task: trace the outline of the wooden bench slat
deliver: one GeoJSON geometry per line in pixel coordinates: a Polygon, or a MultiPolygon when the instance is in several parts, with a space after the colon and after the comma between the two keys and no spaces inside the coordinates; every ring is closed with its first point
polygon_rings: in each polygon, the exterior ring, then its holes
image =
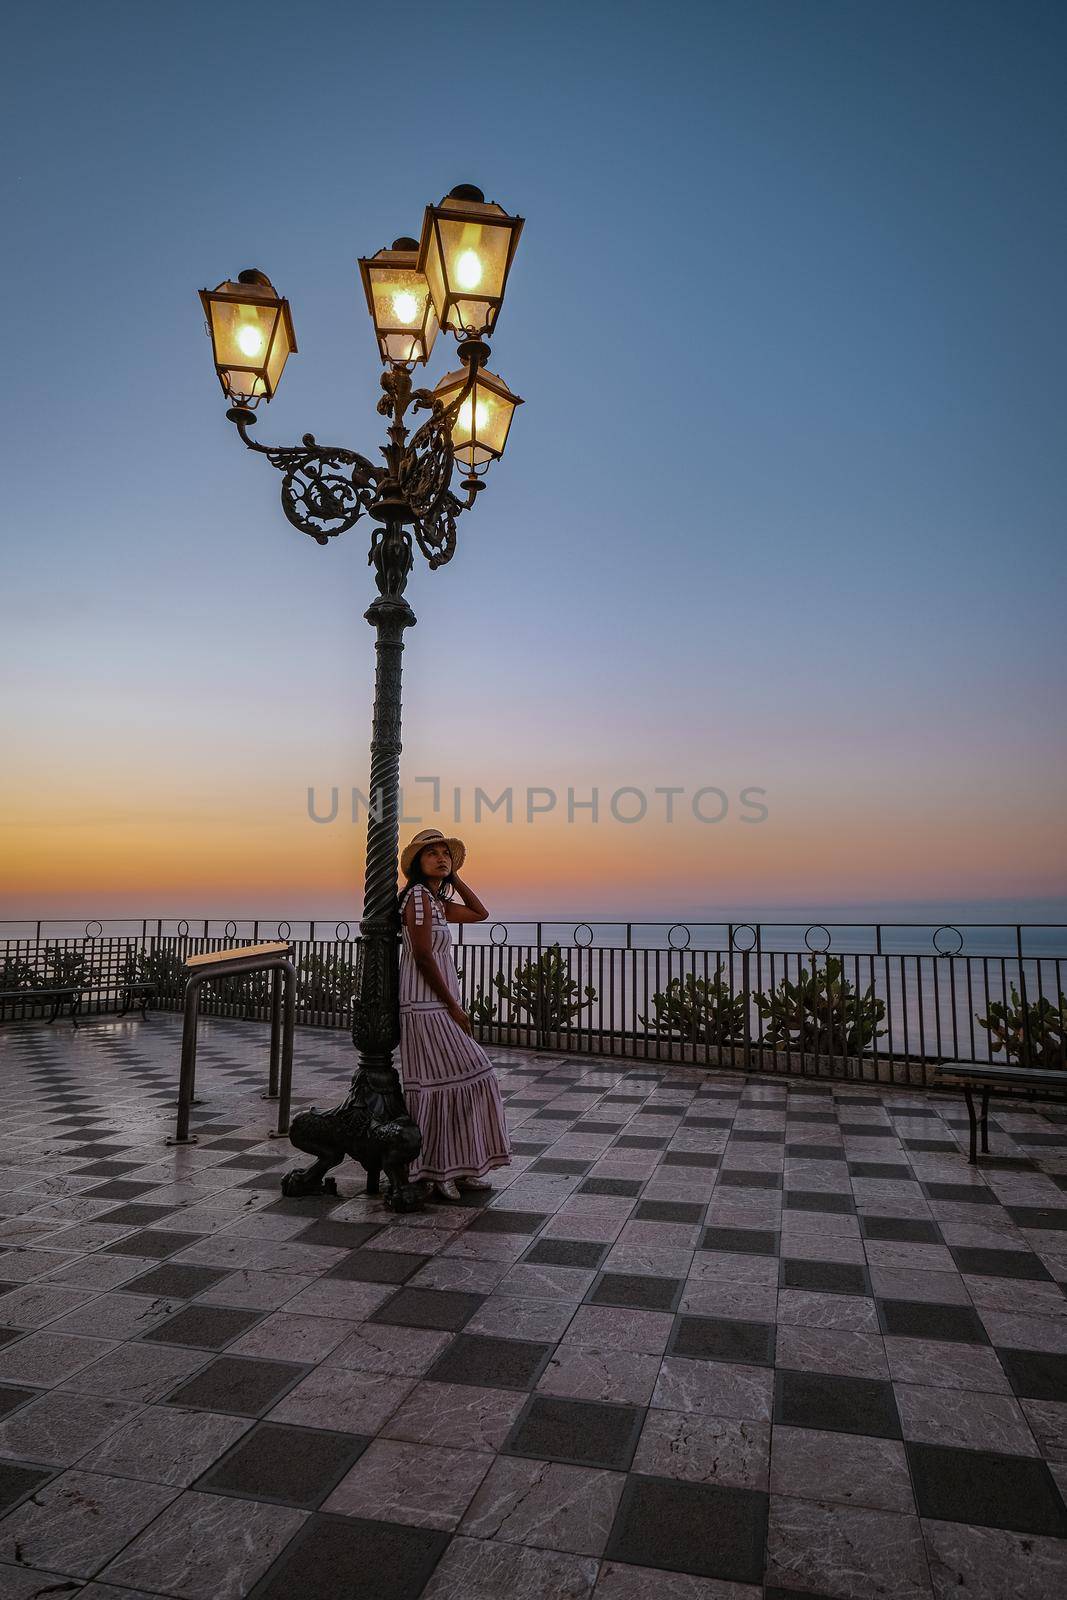
{"type": "Polygon", "coordinates": [[[189,969],[209,964],[289,952],[292,947],[289,941],[282,941],[250,945],[203,953],[187,957],[184,964],[189,969]]]}

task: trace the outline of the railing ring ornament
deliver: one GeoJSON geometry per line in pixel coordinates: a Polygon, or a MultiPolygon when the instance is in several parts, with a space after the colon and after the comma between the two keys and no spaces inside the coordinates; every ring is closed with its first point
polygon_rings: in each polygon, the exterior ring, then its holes
{"type": "Polygon", "coordinates": [[[668,940],[669,944],[672,949],[685,949],[689,947],[691,939],[691,935],[690,930],[687,925],[679,924],[673,924],[668,932],[668,940]],[[676,944],[673,937],[674,933],[677,928],[681,928],[685,934],[685,938],[684,943],[676,944]]]}
{"type": "Polygon", "coordinates": [[[804,939],[806,947],[811,953],[822,953],[829,950],[832,940],[831,934],[825,925],[815,924],[808,926],[805,932],[804,939]],[[826,935],[826,943],[822,945],[812,945],[811,940],[811,934],[819,930],[826,935]]]}
{"type": "Polygon", "coordinates": [[[962,950],[964,942],[963,936],[959,929],[953,925],[943,925],[936,929],[932,937],[933,946],[939,956],[954,956],[959,954],[962,950]],[[958,943],[954,949],[943,948],[939,942],[939,936],[946,933],[955,934],[958,943]]]}
{"type": "Polygon", "coordinates": [[[494,923],[490,929],[490,939],[493,944],[499,946],[507,943],[508,934],[507,925],[500,923],[494,923]],[[495,936],[498,929],[502,930],[503,937],[499,940],[495,936]]]}
{"type": "Polygon", "coordinates": [[[588,924],[584,923],[580,923],[574,926],[572,937],[576,946],[582,948],[587,948],[591,945],[593,937],[593,928],[588,924]],[[578,938],[578,932],[580,928],[585,928],[588,933],[588,939],[584,940],[578,938]]]}
{"type": "Polygon", "coordinates": [[[755,926],[748,924],[743,924],[735,927],[730,936],[731,949],[743,953],[747,953],[753,949],[757,941],[757,936],[755,926]],[[746,929],[752,934],[751,944],[738,944],[738,935],[746,929]]]}
{"type": "Polygon", "coordinates": [[[102,923],[96,919],[91,919],[85,926],[85,936],[92,939],[102,936],[102,923]],[[90,929],[95,925],[98,931],[96,934],[91,933],[90,929]]]}

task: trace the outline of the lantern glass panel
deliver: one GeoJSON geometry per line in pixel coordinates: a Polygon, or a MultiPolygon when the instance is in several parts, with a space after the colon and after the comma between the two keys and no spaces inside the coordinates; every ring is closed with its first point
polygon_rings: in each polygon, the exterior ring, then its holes
{"type": "MultiPolygon", "coordinates": [[[[478,375],[471,393],[463,400],[453,425],[452,436],[456,460],[470,469],[484,467],[503,453],[515,407],[522,402],[508,390],[503,381],[483,369],[478,375]]],[[[456,400],[466,386],[467,375],[463,371],[446,376],[437,387],[436,393],[446,406],[456,400]]]]}
{"type": "Polygon", "coordinates": [[[267,359],[279,311],[276,305],[211,298],[209,309],[216,362],[231,394],[261,397],[269,393],[267,385],[267,359]]]}
{"type": "MultiPolygon", "coordinates": [[[[364,281],[381,352],[384,358],[399,362],[426,361],[429,356],[438,331],[438,324],[425,276],[413,266],[399,265],[373,258],[364,264],[364,281]]],[[[380,252],[387,259],[393,252],[380,252]]]]}

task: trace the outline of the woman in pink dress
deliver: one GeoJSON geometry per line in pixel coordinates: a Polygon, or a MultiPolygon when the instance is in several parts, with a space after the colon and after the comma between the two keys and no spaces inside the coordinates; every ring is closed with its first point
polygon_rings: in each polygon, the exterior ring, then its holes
{"type": "Polygon", "coordinates": [[[483,922],[490,915],[473,891],[456,875],[467,854],[463,842],[429,828],[416,835],[401,855],[401,869],[408,882],[400,897],[403,941],[400,962],[401,1077],[407,1106],[423,1137],[420,1156],[410,1169],[410,1181],[430,1182],[445,1199],[460,1200],[462,1188],[488,1190],[487,1172],[510,1163],[511,1148],[497,1079],[491,1059],[472,1036],[471,1022],[460,1001],[459,979],[452,951],[451,922],[483,922]],[[459,894],[463,905],[452,904],[453,891],[459,894]]]}

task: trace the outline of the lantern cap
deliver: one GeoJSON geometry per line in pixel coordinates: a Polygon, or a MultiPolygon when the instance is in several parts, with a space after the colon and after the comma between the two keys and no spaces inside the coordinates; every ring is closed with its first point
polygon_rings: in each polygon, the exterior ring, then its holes
{"type": "Polygon", "coordinates": [[[237,281],[243,285],[256,285],[264,287],[273,291],[273,286],[265,273],[258,269],[245,269],[238,274],[237,281]]]}
{"type": "Polygon", "coordinates": [[[393,241],[389,249],[394,252],[417,252],[419,248],[419,241],[414,239],[409,236],[401,236],[393,241]]]}
{"type": "Polygon", "coordinates": [[[460,184],[451,189],[446,197],[469,202],[485,204],[485,199],[483,191],[475,185],[467,184],[460,184]]]}

